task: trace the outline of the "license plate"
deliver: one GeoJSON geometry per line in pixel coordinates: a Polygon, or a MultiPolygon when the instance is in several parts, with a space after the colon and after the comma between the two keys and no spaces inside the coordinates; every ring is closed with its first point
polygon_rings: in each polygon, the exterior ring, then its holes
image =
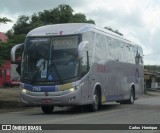
{"type": "Polygon", "coordinates": [[[54,102],[51,100],[53,99],[42,99],[42,103],[46,103],[46,104],[54,102]]]}

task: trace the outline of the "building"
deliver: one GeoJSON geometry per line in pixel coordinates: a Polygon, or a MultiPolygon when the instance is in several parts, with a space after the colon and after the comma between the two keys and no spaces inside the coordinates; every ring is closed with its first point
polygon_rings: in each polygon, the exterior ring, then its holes
{"type": "Polygon", "coordinates": [[[0,32],[0,41],[5,42],[7,42],[8,38],[5,34],[5,33],[0,32]]]}
{"type": "Polygon", "coordinates": [[[16,70],[18,66],[17,64],[11,64],[11,61],[5,61],[0,68],[0,87],[7,86],[16,86],[20,84],[20,76],[17,72],[16,70]]]}
{"type": "Polygon", "coordinates": [[[154,71],[150,71],[146,69],[144,71],[144,78],[145,86],[146,88],[155,89],[160,89],[160,72],[154,71]]]}
{"type": "Polygon", "coordinates": [[[3,64],[0,68],[0,87],[5,86],[9,86],[11,83],[10,76],[10,72],[11,68],[10,70],[11,65],[10,61],[5,61],[5,63],[3,63],[3,64]]]}
{"type": "MultiPolygon", "coordinates": [[[[0,65],[0,87],[5,86],[12,86],[19,85],[20,81],[20,76],[18,75],[17,77],[16,70],[17,66],[15,64],[11,64],[11,61],[9,60],[5,60],[3,64],[2,65],[1,67],[0,65]]],[[[4,33],[0,32],[0,41],[5,42],[7,42],[8,38],[4,33]]],[[[19,59],[20,61],[20,58],[16,59],[18,60],[19,59]]]]}

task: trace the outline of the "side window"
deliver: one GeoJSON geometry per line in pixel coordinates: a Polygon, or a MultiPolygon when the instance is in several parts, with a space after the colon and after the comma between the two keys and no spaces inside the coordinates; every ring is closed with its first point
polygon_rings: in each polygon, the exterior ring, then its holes
{"type": "Polygon", "coordinates": [[[131,46],[131,63],[134,64],[135,64],[135,46],[131,46]]]}
{"type": "Polygon", "coordinates": [[[130,63],[131,63],[131,57],[132,59],[131,54],[131,46],[128,44],[124,42],[123,43],[123,62],[130,63]]]}
{"type": "Polygon", "coordinates": [[[95,62],[102,62],[100,63],[104,62],[104,59],[105,61],[107,57],[106,50],[106,41],[105,36],[97,33],[96,36],[96,42],[95,49],[96,53],[95,51],[95,57],[97,61],[95,62]]]}
{"type": "Polygon", "coordinates": [[[107,45],[106,51],[107,55],[107,59],[111,60],[115,60],[115,54],[114,56],[115,52],[115,47],[113,38],[107,37],[106,36],[107,41],[106,39],[107,45]]]}
{"type": "Polygon", "coordinates": [[[118,61],[122,61],[122,55],[121,48],[121,44],[119,40],[114,40],[115,44],[115,51],[114,49],[115,53],[115,60],[118,61]]]}
{"type": "MultiPolygon", "coordinates": [[[[88,47],[89,60],[89,64],[90,62],[91,63],[92,57],[92,53],[94,45],[94,41],[95,33],[90,31],[91,32],[86,32],[82,34],[82,41],[88,41],[89,42],[88,47]]],[[[90,64],[90,65],[91,65],[91,64],[90,64]]]]}
{"type": "Polygon", "coordinates": [[[82,76],[83,76],[88,72],[89,68],[89,63],[88,56],[88,52],[87,50],[84,54],[84,55],[82,59],[82,76]]]}
{"type": "Polygon", "coordinates": [[[121,41],[120,42],[120,48],[121,60],[122,62],[126,62],[126,56],[125,52],[126,52],[125,44],[121,41]]]}

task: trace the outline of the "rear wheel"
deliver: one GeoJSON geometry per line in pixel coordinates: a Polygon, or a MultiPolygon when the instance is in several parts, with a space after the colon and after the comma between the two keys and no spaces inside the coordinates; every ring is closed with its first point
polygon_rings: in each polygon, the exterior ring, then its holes
{"type": "Polygon", "coordinates": [[[130,98],[127,100],[117,101],[121,104],[134,104],[135,96],[134,90],[132,89],[130,94],[130,98]]]}
{"type": "Polygon", "coordinates": [[[121,104],[134,104],[135,96],[135,91],[132,89],[130,93],[130,98],[128,100],[116,101],[119,102],[121,104]]]}
{"type": "Polygon", "coordinates": [[[47,114],[51,114],[53,112],[54,106],[41,106],[41,108],[43,112],[43,113],[47,114]]]}
{"type": "Polygon", "coordinates": [[[127,101],[128,104],[134,104],[135,96],[134,90],[132,88],[130,95],[130,99],[128,100],[127,101]]]}

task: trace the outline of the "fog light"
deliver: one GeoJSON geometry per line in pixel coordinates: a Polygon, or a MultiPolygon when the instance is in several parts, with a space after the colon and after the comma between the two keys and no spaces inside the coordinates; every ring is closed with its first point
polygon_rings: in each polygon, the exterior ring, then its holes
{"type": "Polygon", "coordinates": [[[75,101],[76,97],[75,95],[74,97],[70,98],[69,101],[70,102],[71,102],[75,101]]]}

